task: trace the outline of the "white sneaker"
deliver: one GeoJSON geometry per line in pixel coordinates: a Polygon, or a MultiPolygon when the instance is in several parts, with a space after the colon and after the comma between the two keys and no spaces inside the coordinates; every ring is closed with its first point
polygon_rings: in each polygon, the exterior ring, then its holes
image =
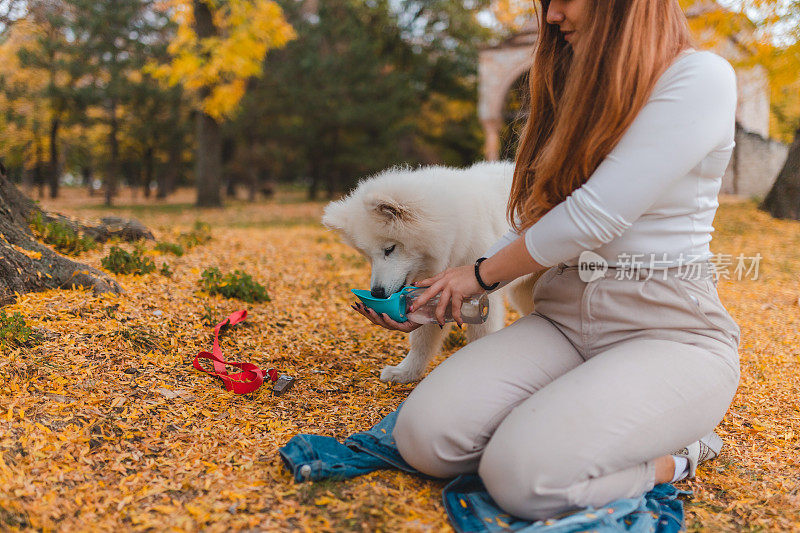
{"type": "Polygon", "coordinates": [[[694,478],[696,471],[698,465],[706,461],[716,458],[720,453],[723,443],[722,439],[713,431],[711,433],[703,437],[699,440],[678,451],[672,453],[671,455],[687,458],[689,465],[689,471],[687,477],[694,478]]]}

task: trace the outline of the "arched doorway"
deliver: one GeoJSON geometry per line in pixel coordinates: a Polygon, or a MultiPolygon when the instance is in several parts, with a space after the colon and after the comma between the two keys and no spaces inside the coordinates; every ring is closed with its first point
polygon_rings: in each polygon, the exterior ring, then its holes
{"type": "Polygon", "coordinates": [[[530,69],[536,40],[538,36],[538,22],[534,19],[525,29],[498,45],[481,50],[479,57],[479,93],[478,114],[486,136],[484,151],[485,158],[490,161],[513,156],[513,149],[508,151],[509,135],[506,131],[507,113],[513,111],[513,107],[522,105],[513,103],[519,93],[516,88],[520,80],[530,69]],[[508,100],[509,93],[513,94],[512,100],[508,100]],[[509,105],[512,110],[506,110],[509,105]]]}
{"type": "Polygon", "coordinates": [[[499,159],[506,160],[514,160],[518,142],[530,112],[528,83],[529,73],[526,71],[514,81],[505,96],[502,114],[503,124],[500,131],[500,142],[499,159]]]}

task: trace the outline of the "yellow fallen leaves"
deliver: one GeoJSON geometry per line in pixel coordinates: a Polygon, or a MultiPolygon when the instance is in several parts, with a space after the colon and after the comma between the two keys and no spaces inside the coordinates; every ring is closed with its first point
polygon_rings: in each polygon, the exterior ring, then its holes
{"type": "MultiPolygon", "coordinates": [[[[0,529],[127,530],[403,531],[450,530],[440,500],[442,483],[387,470],[346,481],[296,485],[282,466],[276,450],[299,431],[343,438],[368,427],[399,405],[413,387],[382,384],[377,378],[382,365],[399,363],[407,348],[406,337],[370,327],[348,310],[350,288],[368,285],[368,264],[317,224],[323,204],[291,203],[252,205],[237,204],[221,212],[153,208],[135,213],[163,239],[187,229],[198,219],[211,223],[214,240],[179,257],[154,258],[169,261],[175,276],[118,277],[126,294],[98,296],[82,291],[57,291],[23,296],[9,311],[20,311],[31,324],[56,333],[39,348],[0,356],[0,529]],[[249,308],[248,320],[221,338],[223,352],[232,360],[248,361],[299,377],[296,386],[284,396],[274,398],[265,388],[245,398],[226,392],[216,380],[191,368],[191,357],[212,345],[207,315],[219,320],[240,308],[249,308]],[[270,288],[271,303],[249,305],[197,293],[198,274],[211,265],[223,270],[244,269],[270,288]]],[[[794,531],[800,529],[800,405],[800,224],[771,220],[748,204],[722,204],[715,224],[713,252],[765,256],[758,280],[721,281],[718,292],[741,328],[742,377],[738,393],[719,431],[726,444],[720,458],[701,467],[697,479],[680,485],[695,492],[686,504],[689,530],[720,531],[751,529],[794,531]]],[[[79,216],[84,198],[68,195],[54,207],[79,216]]],[[[81,258],[97,267],[102,253],[94,250],[81,258]]]]}
{"type": "Polygon", "coordinates": [[[17,251],[23,254],[32,259],[40,260],[42,256],[41,252],[26,249],[22,247],[15,244],[10,245],[17,251]]]}

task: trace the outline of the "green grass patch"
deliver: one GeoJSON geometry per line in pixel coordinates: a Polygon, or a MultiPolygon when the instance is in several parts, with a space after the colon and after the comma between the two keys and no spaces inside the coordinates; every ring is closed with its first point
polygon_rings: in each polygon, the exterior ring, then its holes
{"type": "Polygon", "coordinates": [[[159,272],[162,276],[170,278],[173,276],[173,272],[170,267],[168,263],[164,262],[161,267],[159,271],[159,272]]]}
{"type": "Polygon", "coordinates": [[[279,228],[291,228],[304,226],[317,227],[321,227],[320,218],[304,216],[296,217],[284,217],[265,220],[247,221],[238,221],[227,224],[228,227],[245,229],[254,228],[260,229],[279,228]]]}
{"type": "Polygon", "coordinates": [[[130,253],[117,246],[113,246],[107,256],[101,259],[101,263],[104,268],[116,274],[128,274],[141,275],[150,273],[156,270],[156,266],[152,259],[143,256],[140,248],[136,248],[132,253],[130,253]]]}
{"type": "Polygon", "coordinates": [[[29,224],[31,230],[36,237],[43,242],[52,246],[57,251],[63,254],[68,255],[76,256],[86,251],[94,249],[98,247],[98,243],[90,237],[77,234],[73,229],[62,223],[56,221],[44,223],[40,212],[36,212],[30,219],[29,224]]]}
{"type": "Polygon", "coordinates": [[[35,330],[27,325],[23,317],[19,312],[9,316],[5,311],[0,310],[0,349],[5,350],[17,347],[29,346],[40,343],[42,339],[40,334],[35,330]]]}
{"type": "Polygon", "coordinates": [[[191,231],[183,233],[178,237],[178,241],[184,248],[189,249],[206,243],[212,239],[209,224],[197,221],[191,231]]]}
{"type": "Polygon", "coordinates": [[[130,213],[139,217],[146,217],[147,215],[166,214],[179,214],[187,210],[191,210],[196,208],[194,203],[182,203],[144,204],[122,204],[109,206],[104,203],[100,203],[83,206],[83,209],[99,211],[124,212],[130,213]]]}
{"type": "Polygon", "coordinates": [[[250,303],[256,303],[270,301],[266,288],[254,280],[250,275],[243,271],[239,270],[223,275],[218,268],[212,267],[204,270],[199,281],[202,290],[212,295],[220,295],[226,298],[235,298],[250,303]]]}
{"type": "Polygon", "coordinates": [[[168,253],[179,257],[184,255],[184,248],[180,244],[174,243],[162,242],[156,243],[155,250],[164,253],[168,253]]]}

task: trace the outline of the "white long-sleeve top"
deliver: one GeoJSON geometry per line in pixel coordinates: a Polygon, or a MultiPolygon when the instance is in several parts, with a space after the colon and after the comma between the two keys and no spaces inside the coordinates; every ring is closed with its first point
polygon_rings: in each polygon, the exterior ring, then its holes
{"type": "MultiPolygon", "coordinates": [[[[603,257],[610,266],[630,265],[631,256],[636,253],[637,261],[650,263],[657,268],[708,259],[712,255],[709,246],[722,178],[733,151],[737,97],[735,72],[727,61],[714,53],[689,49],[680,54],[658,80],[647,102],[618,143],[584,184],[524,232],[527,250],[535,261],[547,267],[563,262],[569,265],[576,265],[582,251],[591,250],[603,257]]],[[[521,235],[510,230],[486,252],[490,257],[521,235]]]]}

